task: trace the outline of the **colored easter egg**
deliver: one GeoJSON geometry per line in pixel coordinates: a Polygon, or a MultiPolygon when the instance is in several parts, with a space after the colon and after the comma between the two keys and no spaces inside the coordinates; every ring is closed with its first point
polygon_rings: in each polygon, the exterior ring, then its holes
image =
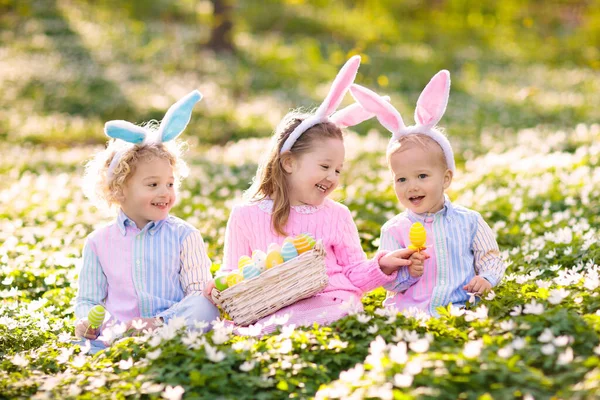
{"type": "Polygon", "coordinates": [[[294,239],[293,243],[299,255],[310,250],[310,245],[308,240],[306,236],[301,234],[297,236],[294,239]]]}
{"type": "Polygon", "coordinates": [[[271,243],[268,247],[267,254],[270,253],[274,251],[280,252],[281,250],[281,246],[276,243],[271,243]]]}
{"type": "Polygon", "coordinates": [[[278,250],[273,250],[268,253],[266,259],[265,263],[266,269],[269,269],[281,264],[285,261],[284,260],[281,254],[278,250]]]}
{"type": "Polygon", "coordinates": [[[242,271],[245,266],[250,264],[253,263],[252,258],[246,255],[244,255],[240,257],[238,263],[238,269],[242,271]]]}
{"type": "Polygon", "coordinates": [[[233,287],[244,279],[242,275],[238,272],[232,272],[226,276],[226,282],[228,286],[229,287],[233,287]]]}
{"type": "Polygon", "coordinates": [[[263,251],[259,250],[255,250],[252,254],[252,258],[254,265],[258,268],[261,273],[266,269],[266,255],[263,251]]]}
{"type": "Polygon", "coordinates": [[[303,233],[302,235],[303,235],[307,238],[309,245],[311,249],[315,247],[316,241],[311,235],[307,233],[303,233]]]}
{"type": "Polygon", "coordinates": [[[249,264],[244,267],[243,271],[243,275],[244,279],[251,279],[260,275],[260,272],[257,267],[253,264],[249,264]]]}
{"type": "Polygon", "coordinates": [[[298,252],[296,248],[292,242],[284,242],[284,243],[281,250],[281,254],[285,262],[286,261],[287,261],[294,258],[298,256],[298,252]]]}
{"type": "Polygon", "coordinates": [[[220,276],[215,279],[215,287],[220,291],[222,291],[228,288],[229,286],[227,282],[227,276],[220,276]]]}
{"type": "Polygon", "coordinates": [[[104,321],[105,317],[105,309],[102,305],[97,305],[91,308],[88,314],[88,320],[90,323],[90,327],[93,328],[97,328],[101,326],[104,321]]]}
{"type": "Polygon", "coordinates": [[[412,224],[412,225],[409,231],[409,239],[411,243],[410,248],[418,250],[423,249],[426,241],[426,232],[424,226],[420,222],[416,222],[412,224]]]}

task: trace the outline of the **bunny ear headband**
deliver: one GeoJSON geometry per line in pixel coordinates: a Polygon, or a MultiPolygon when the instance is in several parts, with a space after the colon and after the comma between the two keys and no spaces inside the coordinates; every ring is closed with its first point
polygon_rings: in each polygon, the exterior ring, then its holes
{"type": "Polygon", "coordinates": [[[374,116],[374,112],[369,112],[364,109],[358,104],[353,104],[337,112],[335,112],[355,79],[361,60],[360,56],[357,55],[350,58],[344,65],[338,73],[332,85],[328,94],[323,102],[318,108],[314,114],[301,122],[288,137],[281,148],[280,153],[284,153],[292,148],[294,144],[302,134],[312,127],[320,123],[327,122],[331,122],[342,128],[356,125],[374,116]]]}
{"type": "Polygon", "coordinates": [[[414,116],[416,124],[409,127],[405,125],[399,112],[388,102],[372,91],[354,83],[350,89],[352,95],[359,104],[368,112],[374,113],[382,125],[392,133],[390,145],[403,136],[420,133],[428,136],[440,145],[444,153],[448,168],[454,172],[455,166],[453,151],[450,143],[445,135],[435,129],[435,125],[439,122],[445,112],[449,97],[450,83],[450,73],[446,70],[442,70],[433,77],[419,96],[414,116]]]}
{"type": "MultiPolygon", "coordinates": [[[[190,120],[192,110],[195,104],[202,99],[202,95],[198,90],[194,90],[171,106],[168,110],[156,131],[138,126],[126,121],[118,120],[108,121],[105,125],[104,131],[106,135],[112,138],[122,140],[132,145],[139,144],[164,143],[173,140],[183,132],[190,120]]],[[[124,152],[133,146],[127,146],[116,153],[110,164],[108,170],[109,177],[112,176],[112,172],[118,163],[124,152]]]]}

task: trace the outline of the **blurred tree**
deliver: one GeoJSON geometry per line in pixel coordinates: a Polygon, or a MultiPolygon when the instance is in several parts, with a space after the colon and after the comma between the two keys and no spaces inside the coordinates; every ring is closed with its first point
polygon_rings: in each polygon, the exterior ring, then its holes
{"type": "Polygon", "coordinates": [[[211,0],[213,7],[213,20],[210,39],[207,45],[216,52],[234,52],[234,47],[232,38],[233,30],[233,4],[234,0],[211,0]]]}

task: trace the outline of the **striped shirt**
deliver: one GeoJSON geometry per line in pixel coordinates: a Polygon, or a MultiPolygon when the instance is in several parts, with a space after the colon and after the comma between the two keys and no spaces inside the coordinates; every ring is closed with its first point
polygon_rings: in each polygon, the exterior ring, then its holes
{"type": "Polygon", "coordinates": [[[408,267],[403,267],[394,282],[384,286],[389,292],[384,304],[388,306],[394,306],[401,311],[415,307],[434,316],[438,315],[436,308],[450,303],[463,306],[470,297],[463,288],[476,274],[483,277],[495,286],[501,281],[506,267],[501,257],[494,233],[478,212],[459,206],[455,206],[446,198],[443,209],[434,214],[417,214],[408,210],[394,217],[381,228],[380,250],[394,250],[409,247],[409,227],[415,222],[422,222],[427,233],[426,252],[431,257],[424,262],[424,274],[420,277],[414,278],[409,275],[408,267]]]}
{"type": "Polygon", "coordinates": [[[85,318],[94,305],[103,304],[112,317],[119,321],[128,321],[134,318],[159,316],[168,318],[171,314],[170,308],[179,302],[186,296],[201,293],[205,285],[212,277],[210,271],[211,261],[207,255],[202,237],[196,229],[179,218],[171,216],[159,221],[152,221],[140,230],[133,221],[120,211],[115,221],[104,227],[97,229],[89,235],[84,246],[82,268],[79,274],[79,289],[75,301],[75,313],[78,319],[85,318]]]}

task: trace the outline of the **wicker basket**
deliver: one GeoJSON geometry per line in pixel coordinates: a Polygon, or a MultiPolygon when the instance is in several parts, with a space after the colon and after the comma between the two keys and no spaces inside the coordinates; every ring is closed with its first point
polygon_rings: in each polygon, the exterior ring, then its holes
{"type": "Polygon", "coordinates": [[[325,265],[325,252],[320,240],[312,250],[304,253],[295,258],[268,270],[256,277],[239,283],[221,292],[213,288],[212,296],[217,305],[227,312],[232,319],[237,325],[244,326],[250,325],[258,320],[300,300],[310,297],[318,293],[328,285],[328,278],[325,265]]]}

